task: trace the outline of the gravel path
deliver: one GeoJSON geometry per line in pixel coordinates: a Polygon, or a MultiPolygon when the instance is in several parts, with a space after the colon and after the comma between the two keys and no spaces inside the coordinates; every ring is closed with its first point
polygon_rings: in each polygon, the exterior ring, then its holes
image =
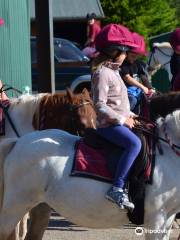
{"type": "MultiPolygon", "coordinates": [[[[51,222],[50,220],[49,226],[45,233],[43,240],[143,240],[144,238],[142,234],[142,236],[138,236],[135,232],[135,226],[129,225],[121,227],[123,228],[115,229],[106,229],[102,230],[96,229],[90,229],[81,227],[73,224],[69,222],[65,219],[57,215],[51,217],[51,222]]],[[[180,229],[173,229],[171,235],[171,240],[177,240],[178,236],[180,233],[180,229]]]]}

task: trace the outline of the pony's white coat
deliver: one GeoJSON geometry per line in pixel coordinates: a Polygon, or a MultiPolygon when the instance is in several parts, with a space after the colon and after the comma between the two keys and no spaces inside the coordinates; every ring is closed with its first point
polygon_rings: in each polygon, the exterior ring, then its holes
{"type": "MultiPolygon", "coordinates": [[[[20,136],[21,136],[29,132],[35,131],[32,125],[32,122],[33,116],[38,106],[40,101],[45,94],[37,94],[35,95],[22,95],[17,98],[14,98],[10,99],[10,106],[8,111],[11,118],[20,136]]],[[[16,137],[16,135],[14,131],[10,125],[8,120],[6,120],[6,129],[5,136],[6,138],[11,137],[16,137]]],[[[5,137],[1,137],[0,139],[4,138],[5,137]]]]}
{"type": "MultiPolygon", "coordinates": [[[[19,135],[22,136],[27,133],[34,131],[33,125],[32,124],[34,112],[38,110],[39,104],[41,100],[47,94],[43,93],[42,94],[30,95],[22,95],[17,98],[10,99],[10,106],[8,110],[9,115],[19,135]]],[[[50,208],[44,204],[33,210],[34,214],[31,223],[28,234],[26,237],[27,239],[41,239],[47,225],[48,217],[50,213],[50,208]],[[37,216],[42,216],[41,218],[37,216]],[[38,232],[37,230],[38,227],[38,232]]],[[[9,240],[24,240],[27,230],[27,214],[26,214],[16,228],[14,233],[9,240]],[[19,225],[20,227],[22,229],[19,229],[19,225]]],[[[12,137],[16,137],[16,134],[13,129],[8,120],[6,118],[6,132],[4,137],[0,137],[0,141],[5,138],[12,137]]],[[[89,122],[84,122],[87,127],[89,124],[93,126],[93,121],[89,122]]],[[[84,117],[84,121],[87,119],[84,117]]]]}
{"type": "MultiPolygon", "coordinates": [[[[172,78],[172,76],[170,68],[170,60],[173,53],[173,50],[169,42],[163,42],[161,43],[155,43],[154,42],[153,47],[158,47],[156,48],[155,48],[155,52],[153,54],[151,58],[151,60],[149,64],[152,67],[157,68],[157,70],[162,67],[164,69],[167,71],[170,82],[172,78]]],[[[149,57],[150,59],[151,54],[150,52],[149,57]]]]}
{"type": "MultiPolygon", "coordinates": [[[[106,200],[104,196],[110,184],[103,183],[95,180],[69,176],[72,167],[74,154],[74,146],[78,138],[63,131],[57,130],[45,130],[47,131],[35,132],[28,134],[17,140],[16,144],[10,153],[6,157],[4,165],[4,188],[3,201],[3,205],[0,212],[0,239],[5,240],[14,227],[24,214],[37,204],[41,202],[46,202],[64,217],[77,224],[84,226],[98,228],[118,227],[128,221],[126,213],[121,211],[117,206],[106,200]]],[[[162,147],[165,155],[160,155],[157,150],[155,173],[153,179],[153,185],[147,185],[145,205],[145,228],[152,232],[156,230],[157,234],[147,234],[146,239],[166,240],[169,239],[169,231],[175,214],[180,211],[180,183],[179,178],[180,164],[180,160],[177,156],[167,144],[162,142],[162,147]]],[[[165,119],[169,136],[175,144],[179,143],[179,137],[174,138],[174,134],[178,131],[179,124],[177,120],[180,116],[180,111],[176,111],[165,119]]],[[[159,121],[159,132],[161,137],[163,137],[163,121],[159,121]]]]}
{"type": "MultiPolygon", "coordinates": [[[[40,101],[45,94],[38,94],[34,95],[22,95],[17,98],[11,98],[10,101],[10,106],[8,110],[9,115],[19,135],[21,136],[29,132],[35,131],[32,125],[32,122],[33,116],[38,106],[40,101]]],[[[20,224],[20,222],[19,222],[12,236],[12,240],[24,240],[26,234],[27,228],[27,219],[28,215],[26,214],[23,218],[20,224]]],[[[9,122],[6,117],[5,128],[5,136],[1,136],[0,139],[0,144],[2,144],[2,140],[6,138],[13,137],[17,137],[9,122]]]]}

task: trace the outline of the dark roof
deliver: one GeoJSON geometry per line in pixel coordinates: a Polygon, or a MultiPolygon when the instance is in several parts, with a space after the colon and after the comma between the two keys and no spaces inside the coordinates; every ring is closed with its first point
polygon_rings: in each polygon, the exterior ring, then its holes
{"type": "MultiPolygon", "coordinates": [[[[88,12],[89,13],[94,13],[99,17],[101,18],[105,16],[104,15],[101,5],[100,0],[53,0],[53,15],[54,19],[62,19],[60,20],[67,19],[67,20],[74,19],[85,19],[88,12]]],[[[29,0],[30,2],[30,14],[31,18],[35,18],[35,5],[34,1],[36,0],[29,0]]]]}

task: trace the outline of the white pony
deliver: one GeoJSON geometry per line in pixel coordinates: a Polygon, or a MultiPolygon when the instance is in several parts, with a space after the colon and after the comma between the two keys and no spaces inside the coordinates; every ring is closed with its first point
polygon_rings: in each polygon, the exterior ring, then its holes
{"type": "MultiPolygon", "coordinates": [[[[60,130],[47,130],[39,132],[34,132],[26,135],[18,139],[6,139],[0,146],[1,157],[0,162],[1,166],[0,171],[1,180],[0,185],[0,201],[1,205],[0,216],[0,240],[6,240],[17,223],[25,213],[40,202],[46,202],[59,213],[71,221],[79,225],[94,228],[106,228],[117,227],[128,222],[126,212],[122,211],[114,204],[110,202],[104,197],[106,192],[110,184],[91,179],[69,176],[72,168],[76,141],[80,138],[60,130]]],[[[153,179],[153,185],[147,185],[145,204],[145,229],[146,239],[163,240],[169,239],[170,230],[172,222],[176,213],[180,211],[180,166],[179,151],[175,149],[175,144],[179,144],[180,140],[180,109],[169,115],[164,119],[159,119],[158,124],[158,128],[160,137],[167,138],[169,143],[161,141],[161,146],[164,153],[162,156],[157,150],[155,169],[153,179]]]]}
{"type": "MultiPolygon", "coordinates": [[[[45,94],[38,94],[36,95],[22,95],[19,97],[10,99],[10,106],[8,110],[9,115],[16,129],[18,134],[21,136],[27,133],[34,131],[34,126],[33,128],[32,122],[33,116],[39,105],[40,100],[41,100],[44,95],[45,94]]],[[[14,232],[11,236],[13,240],[24,240],[26,234],[27,228],[27,218],[28,216],[27,213],[17,225],[14,232]]],[[[0,137],[0,144],[2,143],[3,139],[11,137],[17,137],[17,136],[10,123],[6,117],[5,128],[5,135],[0,137]]]]}
{"type": "Polygon", "coordinates": [[[167,71],[169,79],[170,82],[172,78],[172,76],[170,68],[170,60],[173,53],[173,50],[169,42],[165,42],[159,43],[155,42],[157,43],[153,43],[153,48],[149,55],[148,60],[148,66],[153,68],[155,71],[160,69],[161,68],[165,69],[167,71]]]}
{"type": "MultiPolygon", "coordinates": [[[[61,103],[62,95],[58,94],[53,99],[53,95],[45,94],[37,94],[35,95],[22,95],[19,97],[10,99],[10,106],[8,112],[10,118],[19,136],[23,136],[25,134],[30,132],[35,131],[32,123],[33,119],[34,113],[38,111],[41,99],[45,96],[52,96],[53,100],[55,98],[53,107],[56,108],[56,114],[59,115],[60,117],[61,112],[57,112],[57,104],[59,106],[58,111],[62,110],[58,104],[62,105],[66,103],[61,103]]],[[[67,114],[68,115],[64,121],[68,120],[68,118],[74,117],[74,126],[72,130],[77,130],[84,127],[93,127],[93,122],[87,120],[87,118],[91,120],[90,114],[89,110],[93,107],[89,104],[88,99],[87,93],[85,90],[80,94],[74,94],[69,91],[67,93],[67,101],[69,101],[69,105],[71,108],[63,115],[67,114]],[[78,112],[78,115],[75,119],[74,114],[78,112]],[[78,123],[83,123],[83,125],[78,125],[78,123]],[[82,119],[80,118],[82,114],[82,119]],[[83,111],[88,112],[84,113],[83,111]]],[[[44,204],[42,204],[34,210],[35,217],[33,217],[33,221],[31,221],[31,227],[26,239],[41,239],[48,222],[50,212],[50,208],[44,204]],[[38,228],[38,234],[34,232],[38,228]]],[[[27,214],[20,223],[19,221],[14,233],[12,234],[11,239],[20,240],[24,240],[26,234],[27,228],[27,214]]],[[[0,145],[4,138],[16,137],[16,134],[6,115],[5,130],[5,136],[0,137],[0,145]]],[[[52,123],[54,127],[60,128],[63,123],[58,123],[58,126],[56,123],[52,123]]],[[[56,117],[58,120],[58,116],[56,117]]]]}

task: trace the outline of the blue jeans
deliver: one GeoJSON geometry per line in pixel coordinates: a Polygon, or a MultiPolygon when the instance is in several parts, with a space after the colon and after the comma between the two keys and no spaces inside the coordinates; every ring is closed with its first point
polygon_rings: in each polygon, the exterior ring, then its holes
{"type": "Polygon", "coordinates": [[[133,95],[128,93],[128,96],[130,105],[130,109],[132,112],[135,108],[138,102],[138,99],[133,95]]]}
{"type": "Polygon", "coordinates": [[[130,169],[140,151],[141,147],[141,142],[139,138],[128,128],[126,126],[120,125],[115,125],[117,126],[113,126],[105,128],[98,128],[97,130],[98,134],[114,144],[123,148],[124,150],[121,155],[117,155],[118,163],[113,185],[117,187],[123,188],[125,184],[130,169]]]}

